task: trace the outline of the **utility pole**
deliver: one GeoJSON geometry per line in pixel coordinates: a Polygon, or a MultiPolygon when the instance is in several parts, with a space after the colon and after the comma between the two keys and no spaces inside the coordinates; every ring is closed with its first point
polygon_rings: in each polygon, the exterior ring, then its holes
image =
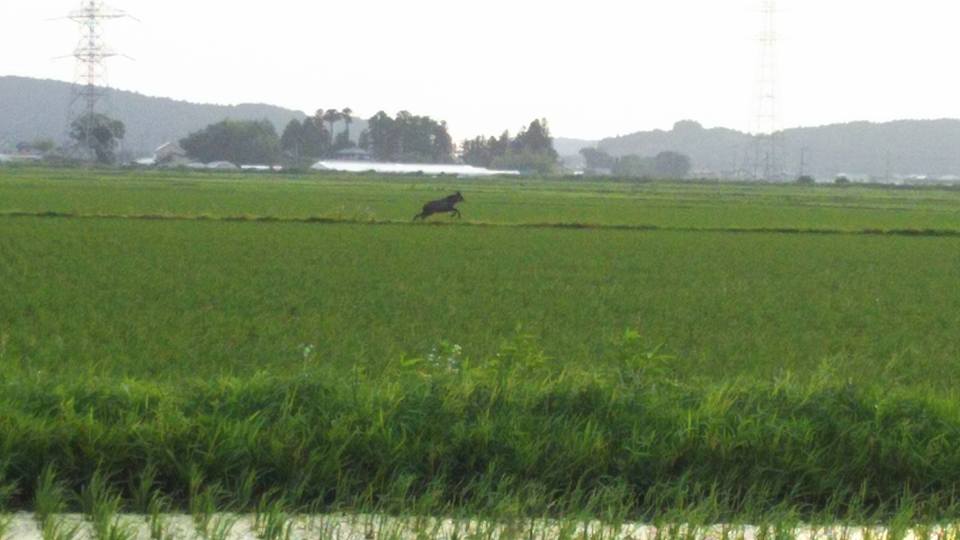
{"type": "Polygon", "coordinates": [[[68,129],[77,121],[90,123],[85,130],[86,137],[84,153],[89,153],[93,146],[93,131],[92,127],[99,103],[107,93],[106,60],[119,55],[106,44],[103,35],[103,23],[108,20],[133,17],[122,11],[108,6],[101,0],[83,0],[79,9],[70,12],[66,18],[77,23],[80,27],[81,37],[72,55],[76,60],[75,76],[68,119],[68,129]]]}
{"type": "Polygon", "coordinates": [[[759,38],[760,46],[760,56],[758,72],[758,87],[755,123],[755,143],[758,149],[755,153],[754,176],[758,180],[759,170],[763,169],[763,180],[778,180],[783,176],[783,146],[779,123],[777,98],[778,90],[778,63],[777,50],[778,36],[776,24],[776,0],[761,0],[762,31],[759,38]]]}

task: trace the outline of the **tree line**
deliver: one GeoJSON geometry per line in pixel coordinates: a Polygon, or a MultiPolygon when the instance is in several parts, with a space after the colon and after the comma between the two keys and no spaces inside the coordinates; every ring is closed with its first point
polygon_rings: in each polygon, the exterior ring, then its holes
{"type": "MultiPolygon", "coordinates": [[[[234,162],[274,162],[284,158],[298,162],[335,157],[344,150],[358,146],[369,153],[370,159],[385,162],[422,163],[451,163],[457,160],[458,150],[449,133],[446,122],[402,111],[392,116],[381,110],[367,120],[367,127],[358,135],[356,144],[349,133],[353,118],[351,109],[347,108],[340,111],[319,109],[314,115],[301,120],[291,120],[278,138],[270,122],[225,121],[212,125],[181,140],[180,144],[190,157],[204,161],[224,160],[234,162]],[[342,123],[344,128],[333,136],[337,123],[342,123]]],[[[459,158],[467,164],[496,169],[512,169],[545,173],[556,172],[558,159],[546,119],[537,119],[513,137],[506,131],[499,137],[478,137],[460,144],[459,158]]]]}
{"type": "Polygon", "coordinates": [[[676,179],[685,178],[689,173],[692,166],[690,158],[682,153],[668,151],[662,152],[652,157],[644,157],[636,155],[630,155],[615,157],[601,150],[590,148],[584,148],[579,152],[584,158],[588,174],[610,174],[614,176],[633,178],[672,178],[676,179]]]}
{"type": "Polygon", "coordinates": [[[464,162],[471,165],[495,169],[512,169],[524,171],[534,171],[544,174],[555,172],[558,166],[558,155],[553,146],[553,142],[546,119],[536,119],[529,126],[521,130],[515,137],[511,137],[508,131],[504,131],[499,137],[487,137],[479,136],[471,140],[465,140],[461,145],[461,156],[464,162]]]}
{"type": "Polygon", "coordinates": [[[305,158],[316,158],[329,157],[342,150],[354,146],[350,134],[350,129],[354,119],[351,108],[347,107],[341,110],[331,109],[318,109],[314,116],[306,118],[302,121],[294,119],[289,122],[279,140],[280,150],[293,159],[305,158]],[[335,136],[335,124],[341,122],[345,125],[343,130],[335,136]]]}
{"type": "Polygon", "coordinates": [[[316,114],[301,121],[293,120],[287,125],[280,140],[281,148],[286,155],[295,158],[317,158],[335,157],[338,152],[358,146],[369,153],[371,158],[379,161],[448,163],[452,161],[455,150],[445,122],[435,120],[427,116],[414,115],[407,111],[401,111],[394,118],[381,110],[367,120],[367,128],[360,133],[356,144],[350,134],[350,128],[353,119],[351,110],[347,108],[341,111],[320,109],[316,114]],[[337,122],[344,123],[344,129],[333,136],[337,122]]]}
{"type": "Polygon", "coordinates": [[[393,118],[381,110],[368,120],[368,127],[360,136],[360,146],[371,153],[374,160],[415,163],[449,163],[454,161],[455,148],[445,121],[438,122],[427,116],[417,116],[403,110],[393,118]]]}
{"type": "MultiPolygon", "coordinates": [[[[178,142],[189,157],[202,162],[226,161],[236,164],[271,164],[283,162],[304,165],[313,160],[336,157],[341,151],[358,146],[369,153],[370,159],[387,162],[422,163],[452,163],[459,159],[468,164],[495,169],[529,171],[547,174],[557,171],[559,161],[546,119],[536,119],[514,136],[505,131],[498,137],[481,137],[463,141],[458,149],[449,133],[446,122],[402,111],[392,116],[381,110],[367,120],[367,126],[355,139],[350,135],[354,118],[351,108],[338,109],[320,109],[313,115],[300,120],[291,120],[280,135],[270,121],[224,120],[187,135],[178,142]]],[[[71,135],[78,145],[87,147],[99,163],[110,164],[116,162],[116,150],[125,132],[123,123],[98,114],[80,119],[72,127],[71,135]]]]}
{"type": "Polygon", "coordinates": [[[350,133],[354,118],[350,108],[319,110],[312,116],[299,120],[291,120],[279,137],[268,121],[255,122],[226,120],[189,135],[179,142],[190,157],[203,161],[224,160],[236,163],[265,163],[283,161],[301,162],[334,157],[344,150],[360,146],[373,159],[381,161],[448,163],[454,160],[455,148],[445,122],[403,111],[392,117],[382,110],[367,120],[368,127],[361,132],[356,143],[350,133]],[[337,131],[336,124],[343,124],[343,129],[337,131]]]}

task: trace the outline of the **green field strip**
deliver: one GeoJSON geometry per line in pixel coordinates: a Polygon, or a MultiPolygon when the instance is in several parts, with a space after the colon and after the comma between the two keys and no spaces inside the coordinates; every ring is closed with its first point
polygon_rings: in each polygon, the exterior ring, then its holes
{"type": "Polygon", "coordinates": [[[119,517],[173,515],[207,540],[227,540],[218,511],[247,516],[282,533],[284,518],[340,512],[368,515],[513,520],[586,520],[654,524],[649,540],[694,540],[668,525],[759,524],[765,533],[707,535],[717,540],[812,540],[797,527],[842,524],[890,527],[859,532],[865,540],[957,539],[956,530],[931,528],[960,520],[960,288],[960,191],[942,189],[488,181],[324,175],[303,176],[0,170],[0,540],[27,528],[38,538],[55,538],[65,512],[89,526],[78,538],[133,540],[108,535],[119,517]],[[409,221],[423,202],[463,188],[465,217],[409,221]]]}

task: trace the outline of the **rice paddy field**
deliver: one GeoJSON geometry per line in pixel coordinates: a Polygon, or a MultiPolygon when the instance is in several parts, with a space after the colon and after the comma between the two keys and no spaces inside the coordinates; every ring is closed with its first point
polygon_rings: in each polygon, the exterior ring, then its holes
{"type": "MultiPolygon", "coordinates": [[[[94,537],[107,538],[116,513],[192,515],[202,538],[218,537],[209,520],[218,512],[255,513],[259,538],[283,538],[283,516],[337,513],[509,520],[599,520],[604,523],[777,524],[756,536],[792,537],[797,523],[884,525],[889,537],[960,519],[960,193],[953,189],[514,179],[474,179],[353,175],[274,175],[0,168],[0,538],[18,510],[33,512],[43,538],[65,538],[64,511],[85,515],[94,537]],[[424,202],[462,190],[462,221],[434,215],[426,224],[409,221],[424,202]]],[[[689,537],[689,530],[665,528],[659,538],[689,537]]],[[[450,534],[446,537],[512,537],[500,530],[477,536],[450,534]]],[[[617,537],[591,536],[572,526],[567,537],[617,537]]]]}

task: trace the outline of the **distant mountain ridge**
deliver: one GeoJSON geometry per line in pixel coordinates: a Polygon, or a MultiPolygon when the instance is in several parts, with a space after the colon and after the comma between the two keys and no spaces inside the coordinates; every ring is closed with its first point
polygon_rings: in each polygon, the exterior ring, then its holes
{"type": "MultiPolygon", "coordinates": [[[[109,115],[124,122],[127,131],[122,147],[136,156],[149,156],[157,147],[166,142],[177,141],[190,133],[225,119],[242,120],[256,120],[267,119],[273,123],[279,135],[291,119],[303,120],[307,115],[303,112],[265,104],[218,105],[193,103],[165,98],[152,97],[133,92],[111,89],[104,101],[104,111],[109,115]]],[[[68,112],[72,96],[71,83],[11,76],[0,76],[0,150],[14,146],[19,142],[47,138],[62,142],[66,139],[68,112]]],[[[362,120],[356,119],[351,127],[351,134],[354,140],[367,124],[362,120]]]]}
{"type": "MultiPolygon", "coordinates": [[[[783,169],[789,176],[799,174],[802,159],[805,173],[824,178],[831,178],[837,174],[860,175],[882,179],[891,176],[925,175],[935,177],[960,174],[960,119],[904,120],[881,123],[859,122],[789,129],[782,132],[783,169]]],[[[695,121],[680,121],[670,131],[658,130],[641,132],[600,141],[597,148],[615,156],[630,155],[652,156],[664,151],[681,152],[691,157],[696,173],[730,176],[750,171],[757,160],[757,148],[755,136],[726,128],[705,129],[695,121]]]]}

